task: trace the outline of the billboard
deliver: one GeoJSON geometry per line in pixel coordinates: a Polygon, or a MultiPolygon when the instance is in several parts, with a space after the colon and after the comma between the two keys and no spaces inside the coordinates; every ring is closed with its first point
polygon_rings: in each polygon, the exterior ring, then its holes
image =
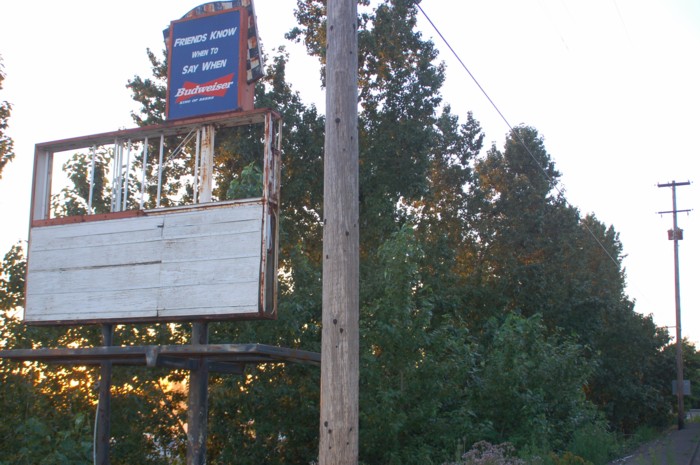
{"type": "Polygon", "coordinates": [[[100,219],[83,218],[80,222],[56,221],[52,224],[31,228],[30,257],[28,265],[24,321],[28,323],[43,323],[170,321],[192,318],[216,320],[274,317],[274,297],[267,293],[274,292],[275,278],[266,273],[267,268],[276,266],[268,256],[266,243],[275,239],[266,237],[273,231],[265,212],[264,199],[251,199],[245,202],[223,202],[175,208],[164,211],[144,211],[126,218],[100,219]]]}
{"type": "Polygon", "coordinates": [[[247,11],[243,8],[235,8],[210,14],[173,22],[170,27],[169,66],[167,109],[167,119],[178,119],[235,110],[243,108],[241,90],[246,81],[246,64],[242,57],[245,51],[247,32],[247,11]]]}
{"type": "MultiPolygon", "coordinates": [[[[230,112],[189,120],[176,120],[167,124],[142,127],[37,144],[35,153],[24,311],[24,322],[34,324],[139,323],[167,321],[265,319],[276,318],[280,176],[281,116],[267,109],[244,112],[230,112]],[[146,147],[152,146],[156,153],[171,154],[174,147],[205,125],[227,128],[263,126],[262,185],[259,195],[248,198],[160,207],[156,204],[145,208],[150,192],[160,192],[169,175],[149,181],[146,176],[139,203],[137,192],[126,184],[124,190],[132,193],[131,201],[107,213],[63,214],[52,210],[52,183],[62,179],[62,173],[54,173],[55,157],[95,147],[116,151],[125,144],[144,148],[140,157],[127,157],[126,171],[136,178],[139,167],[148,166],[146,147]]],[[[123,166],[123,160],[115,156],[111,170],[123,166]]],[[[110,186],[104,186],[112,196],[121,194],[110,186]]],[[[255,130],[252,137],[259,141],[260,132],[255,130]]],[[[188,176],[197,176],[193,166],[188,176]]]]}
{"type": "MultiPolygon", "coordinates": [[[[246,75],[247,83],[251,84],[263,77],[263,63],[260,42],[258,35],[257,23],[253,0],[232,0],[228,1],[218,1],[206,3],[194,8],[184,15],[181,19],[192,19],[200,16],[231,9],[241,7],[245,8],[248,16],[247,30],[246,75]]],[[[170,27],[163,31],[166,48],[170,49],[170,27]]]]}

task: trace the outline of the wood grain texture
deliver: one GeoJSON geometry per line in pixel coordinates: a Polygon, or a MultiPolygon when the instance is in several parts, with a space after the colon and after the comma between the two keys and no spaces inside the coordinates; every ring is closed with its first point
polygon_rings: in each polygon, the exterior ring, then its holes
{"type": "Polygon", "coordinates": [[[254,314],[260,311],[261,252],[264,240],[262,226],[263,207],[261,203],[221,208],[207,208],[132,218],[32,228],[28,263],[25,322],[70,321],[133,321],[175,318],[254,314]]]}
{"type": "Polygon", "coordinates": [[[324,176],[323,293],[321,393],[320,415],[319,465],[354,465],[358,464],[359,388],[359,225],[357,81],[358,67],[357,42],[357,0],[329,0],[327,16],[326,115],[324,176]]]}

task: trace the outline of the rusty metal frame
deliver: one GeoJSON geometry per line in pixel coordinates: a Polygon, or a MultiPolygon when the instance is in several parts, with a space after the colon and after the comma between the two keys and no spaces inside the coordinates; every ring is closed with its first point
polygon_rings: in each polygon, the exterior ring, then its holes
{"type": "Polygon", "coordinates": [[[301,363],[319,366],[321,358],[319,353],[296,349],[286,348],[262,344],[210,344],[202,345],[193,344],[187,345],[143,346],[105,346],[85,348],[49,348],[0,350],[0,358],[18,361],[33,361],[50,364],[83,366],[100,365],[105,362],[110,362],[114,365],[165,367],[181,369],[191,369],[204,362],[215,368],[225,368],[230,365],[239,367],[244,365],[275,363],[301,363]]]}
{"type": "Polygon", "coordinates": [[[76,150],[97,146],[113,144],[115,141],[140,140],[173,136],[184,136],[204,125],[213,125],[218,128],[233,127],[260,124],[265,124],[266,144],[272,146],[266,152],[278,150],[279,140],[274,140],[271,133],[275,130],[271,127],[271,122],[279,122],[282,116],[270,109],[257,109],[244,112],[239,111],[229,112],[213,115],[165,122],[161,124],[109,132],[36,144],[35,150],[30,217],[30,225],[39,220],[47,220],[50,216],[51,179],[54,153],[76,150]]]}
{"type": "MultiPolygon", "coordinates": [[[[281,170],[281,115],[269,109],[258,109],[246,112],[236,111],[201,117],[166,122],[162,124],[36,144],[32,193],[29,239],[31,244],[32,229],[45,226],[124,218],[145,215],[157,215],[175,211],[202,208],[213,208],[235,204],[243,205],[254,200],[261,201],[263,208],[263,230],[268,236],[267,243],[261,244],[260,288],[258,297],[260,312],[237,315],[222,315],[201,317],[197,315],[167,318],[131,318],[126,320],[88,319],[77,321],[32,321],[31,324],[76,324],[175,321],[187,321],[202,318],[209,321],[228,320],[274,319],[277,311],[277,258],[279,226],[279,197],[281,170]],[[211,202],[206,204],[195,204],[176,207],[159,207],[148,210],[141,208],[96,215],[92,214],[57,218],[50,218],[49,210],[51,191],[51,179],[54,153],[112,144],[116,141],[135,141],[160,140],[159,164],[162,164],[164,138],[170,136],[186,136],[204,127],[221,128],[248,126],[249,125],[264,125],[263,178],[264,187],[261,198],[211,202]]],[[[159,171],[158,191],[162,190],[159,171]]],[[[137,208],[143,204],[136,203],[137,208]]]]}
{"type": "Polygon", "coordinates": [[[112,326],[102,325],[104,346],[84,348],[51,348],[0,350],[0,358],[22,362],[33,361],[49,364],[80,366],[100,366],[100,388],[95,425],[94,451],[95,463],[106,465],[110,463],[111,396],[110,392],[112,369],[114,365],[158,367],[191,371],[190,382],[196,381],[191,378],[197,371],[208,375],[201,378],[200,399],[188,402],[188,423],[193,429],[204,433],[192,438],[188,429],[188,441],[187,464],[204,463],[205,451],[207,399],[207,380],[209,371],[233,375],[243,375],[247,365],[290,363],[297,363],[320,366],[322,354],[303,350],[279,347],[261,344],[199,344],[195,341],[189,345],[143,346],[112,346],[112,326]]]}

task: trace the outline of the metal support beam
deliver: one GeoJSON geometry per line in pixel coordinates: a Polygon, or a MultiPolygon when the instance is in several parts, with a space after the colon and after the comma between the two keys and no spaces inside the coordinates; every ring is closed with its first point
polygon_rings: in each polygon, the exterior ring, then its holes
{"type": "Polygon", "coordinates": [[[198,203],[207,203],[212,201],[213,177],[215,128],[214,125],[204,125],[201,130],[201,148],[199,192],[198,203]]]}
{"type": "Polygon", "coordinates": [[[113,365],[146,366],[152,367],[159,366],[168,367],[170,361],[180,361],[174,368],[181,369],[191,369],[201,357],[211,362],[243,365],[254,364],[277,363],[298,363],[319,366],[321,358],[319,353],[261,344],[223,344],[193,345],[182,345],[150,346],[124,346],[73,348],[51,348],[0,350],[0,357],[20,361],[38,361],[42,363],[79,366],[98,365],[107,360],[113,365]]]}
{"type": "MultiPolygon", "coordinates": [[[[190,371],[187,423],[187,465],[204,465],[206,461],[206,449],[208,402],[208,380],[209,368],[206,359],[202,357],[196,367],[190,371]]],[[[194,322],[192,328],[192,345],[196,346],[208,344],[208,322],[194,322]]]]}
{"type": "MultiPolygon", "coordinates": [[[[110,461],[109,457],[111,401],[111,386],[112,364],[111,360],[106,360],[101,363],[99,386],[99,396],[96,420],[96,434],[94,446],[95,449],[94,454],[95,464],[100,465],[109,465],[110,461]]],[[[102,327],[103,346],[108,347],[113,345],[113,325],[105,323],[102,327]]]]}

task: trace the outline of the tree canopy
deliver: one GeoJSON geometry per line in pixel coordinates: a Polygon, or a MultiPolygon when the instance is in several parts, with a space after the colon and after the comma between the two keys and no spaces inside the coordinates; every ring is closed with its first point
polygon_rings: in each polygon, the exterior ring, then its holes
{"type": "MultiPolygon", "coordinates": [[[[14,143],[11,137],[7,133],[12,106],[8,101],[0,101],[0,179],[2,176],[2,172],[7,163],[11,161],[14,157],[14,143]]],[[[0,91],[3,87],[2,84],[5,78],[4,66],[1,55],[0,57],[0,91]]]]}

